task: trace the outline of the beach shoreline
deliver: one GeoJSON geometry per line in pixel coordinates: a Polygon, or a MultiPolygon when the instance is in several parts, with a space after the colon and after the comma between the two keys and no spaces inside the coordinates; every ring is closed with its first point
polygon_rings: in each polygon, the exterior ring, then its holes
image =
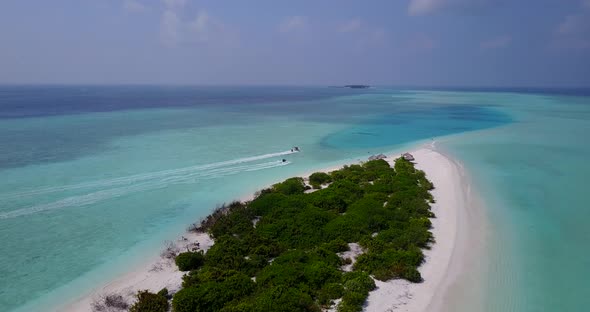
{"type": "MultiPolygon", "coordinates": [[[[370,293],[363,311],[406,311],[410,312],[427,311],[444,311],[445,295],[447,289],[460,274],[462,258],[461,253],[465,252],[467,242],[457,236],[464,233],[468,220],[464,217],[468,202],[467,198],[470,187],[465,178],[462,166],[449,157],[437,151],[434,143],[420,147],[411,152],[415,158],[416,168],[425,171],[427,178],[436,186],[432,193],[436,202],[430,206],[437,217],[432,219],[435,242],[430,249],[424,250],[425,262],[419,269],[424,279],[422,283],[412,283],[405,280],[391,280],[387,282],[376,281],[377,289],[370,293]],[[451,259],[457,262],[451,264],[451,259]]],[[[59,311],[91,311],[91,305],[96,299],[105,294],[121,294],[128,302],[132,303],[138,290],[148,290],[155,293],[165,287],[172,293],[180,289],[184,272],[178,270],[173,260],[160,257],[150,260],[118,278],[58,308],[59,311]]],[[[198,244],[200,250],[206,250],[213,245],[213,240],[205,233],[188,232],[173,242],[176,249],[183,251],[193,248],[198,244]]],[[[400,156],[388,154],[386,160],[391,164],[400,156]]],[[[239,201],[247,201],[253,199],[254,194],[240,196],[239,201]]],[[[330,172],[343,166],[335,166],[316,171],[330,172]]],[[[302,177],[307,178],[312,172],[306,172],[302,177]]]]}
{"type": "Polygon", "coordinates": [[[453,159],[438,151],[433,144],[431,146],[419,149],[411,152],[415,159],[416,168],[424,171],[427,178],[434,184],[435,189],[431,191],[435,200],[431,207],[436,217],[431,219],[433,228],[431,230],[435,240],[430,249],[423,250],[425,257],[425,262],[420,266],[419,270],[424,280],[422,283],[412,283],[405,280],[391,280],[386,282],[376,281],[377,289],[370,292],[364,311],[370,312],[395,311],[415,312],[428,311],[449,311],[446,298],[449,287],[453,285],[465,266],[465,259],[464,254],[469,247],[468,242],[465,238],[468,220],[466,216],[469,205],[469,199],[471,187],[466,177],[462,166],[453,159]]]}
{"type": "MultiPolygon", "coordinates": [[[[121,295],[128,303],[134,302],[136,293],[141,290],[146,290],[155,293],[166,287],[172,294],[180,290],[182,283],[182,277],[186,272],[179,271],[175,263],[173,258],[166,258],[159,254],[169,248],[163,245],[162,250],[158,251],[159,255],[144,262],[138,265],[136,269],[128,272],[104,285],[94,289],[88,293],[55,309],[54,311],[76,312],[79,311],[92,311],[92,304],[103,296],[113,294],[121,295]]],[[[177,252],[182,252],[196,248],[205,252],[214,244],[213,240],[208,234],[188,231],[183,235],[174,241],[169,241],[177,252]]]]}

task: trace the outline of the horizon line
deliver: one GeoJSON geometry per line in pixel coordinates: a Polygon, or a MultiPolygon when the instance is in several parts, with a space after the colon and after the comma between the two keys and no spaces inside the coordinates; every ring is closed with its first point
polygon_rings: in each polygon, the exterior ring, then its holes
{"type": "Polygon", "coordinates": [[[423,85],[404,85],[382,84],[355,83],[335,84],[234,84],[230,83],[224,84],[181,83],[35,83],[14,83],[0,82],[0,86],[20,87],[39,86],[55,86],[88,87],[181,87],[327,87],[342,87],[350,85],[366,85],[372,87],[403,89],[496,89],[546,89],[560,90],[569,89],[571,90],[590,89],[590,85],[586,86],[577,85],[565,86],[522,85],[515,85],[511,86],[505,85],[432,85],[425,84],[423,85]]]}

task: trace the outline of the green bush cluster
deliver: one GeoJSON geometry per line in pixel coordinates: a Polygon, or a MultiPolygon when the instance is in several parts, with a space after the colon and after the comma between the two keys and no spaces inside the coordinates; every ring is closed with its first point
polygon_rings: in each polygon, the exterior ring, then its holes
{"type": "Polygon", "coordinates": [[[178,267],[180,271],[188,271],[197,269],[203,265],[205,258],[203,252],[183,252],[176,256],[175,262],[178,267]]]}
{"type": "Polygon", "coordinates": [[[298,177],[294,177],[288,179],[283,182],[274,185],[273,188],[274,191],[286,195],[291,195],[302,194],[305,190],[305,186],[302,178],[298,177]]]}
{"type": "Polygon", "coordinates": [[[235,202],[217,209],[214,217],[207,218],[206,229],[216,242],[206,253],[183,253],[176,258],[179,269],[191,271],[183,279],[183,289],[174,295],[172,303],[173,311],[222,311],[226,312],[267,311],[318,311],[330,305],[334,299],[342,298],[338,311],[360,311],[370,291],[375,288],[373,277],[382,280],[402,278],[415,282],[422,280],[417,268],[423,261],[422,248],[427,248],[434,239],[429,231],[431,224],[429,218],[433,217],[429,204],[433,199],[429,192],[433,187],[422,172],[414,168],[412,163],[399,159],[392,169],[385,160],[377,160],[358,165],[347,166],[329,174],[313,174],[309,181],[315,187],[331,182],[328,187],[306,194],[302,178],[291,178],[259,192],[254,200],[245,203],[235,202]],[[359,243],[366,251],[358,258],[352,272],[344,273],[339,268],[344,262],[336,253],[347,251],[349,243],[359,243]]]}
{"type": "Polygon", "coordinates": [[[324,172],[318,172],[311,174],[309,177],[309,182],[314,189],[320,189],[322,185],[328,183],[332,181],[332,177],[328,174],[324,172]]]}
{"type": "Polygon", "coordinates": [[[233,270],[226,271],[213,268],[206,267],[201,270],[192,272],[186,276],[183,285],[184,288],[174,295],[173,302],[173,310],[177,312],[191,312],[198,311],[205,312],[220,311],[227,303],[240,301],[238,300],[251,294],[255,288],[255,283],[248,276],[241,272],[233,270]]]}
{"type": "Polygon", "coordinates": [[[150,292],[146,290],[140,291],[136,294],[137,301],[130,307],[129,312],[167,312],[169,308],[168,297],[167,299],[168,292],[165,288],[156,294],[150,292]]]}
{"type": "Polygon", "coordinates": [[[340,238],[336,238],[336,239],[324,244],[325,248],[331,251],[336,253],[348,251],[349,247],[348,243],[344,240],[340,238]]]}
{"type": "Polygon", "coordinates": [[[338,312],[362,311],[362,307],[370,291],[374,290],[376,287],[374,280],[370,277],[368,273],[360,271],[345,273],[343,279],[343,286],[344,290],[341,303],[338,306],[338,312]]]}

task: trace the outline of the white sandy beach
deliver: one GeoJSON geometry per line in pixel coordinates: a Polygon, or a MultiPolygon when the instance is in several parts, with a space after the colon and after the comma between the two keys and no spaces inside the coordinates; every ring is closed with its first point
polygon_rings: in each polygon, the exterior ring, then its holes
{"type": "MultiPolygon", "coordinates": [[[[92,311],[91,306],[94,300],[106,294],[117,294],[121,295],[130,303],[134,302],[135,294],[140,290],[148,290],[152,292],[157,292],[166,287],[172,294],[181,288],[183,272],[179,271],[176,265],[172,259],[166,259],[157,254],[154,259],[141,266],[136,269],[97,289],[76,301],[63,307],[58,308],[58,311],[92,311]]],[[[196,247],[196,243],[198,243],[199,249],[205,251],[213,245],[213,240],[206,234],[200,233],[188,232],[173,243],[180,252],[196,247]]]]}
{"type": "MultiPolygon", "coordinates": [[[[430,148],[424,148],[412,152],[418,169],[425,171],[428,179],[434,184],[435,188],[432,192],[436,202],[431,206],[436,218],[432,219],[432,231],[436,242],[431,249],[424,251],[426,261],[419,270],[425,282],[417,284],[402,280],[394,280],[386,282],[376,281],[377,289],[369,294],[365,312],[399,311],[417,312],[424,311],[443,311],[443,300],[439,300],[444,292],[444,285],[448,285],[456,274],[450,272],[450,268],[461,268],[461,265],[451,265],[452,256],[461,240],[458,240],[458,230],[461,225],[459,216],[466,211],[466,196],[467,186],[461,168],[452,160],[430,148]]],[[[454,261],[461,261],[460,257],[455,257],[454,261]]]]}
{"type": "MultiPolygon", "coordinates": [[[[419,149],[412,152],[416,160],[416,167],[426,172],[427,178],[431,180],[436,188],[432,191],[436,202],[431,208],[437,217],[432,219],[433,231],[436,242],[430,250],[425,250],[426,262],[419,268],[425,282],[416,284],[401,280],[394,280],[387,282],[376,281],[377,289],[370,293],[364,311],[406,311],[410,312],[429,311],[441,311],[443,306],[444,288],[450,285],[461,269],[461,257],[456,255],[460,250],[464,250],[466,246],[460,246],[464,240],[458,239],[458,233],[466,219],[459,217],[468,209],[466,199],[468,187],[461,168],[456,162],[437,152],[431,146],[419,149]]],[[[158,257],[135,270],[124,275],[108,284],[96,289],[91,293],[68,305],[60,308],[60,311],[90,311],[93,300],[104,294],[116,293],[124,296],[129,302],[133,302],[136,291],[145,289],[156,292],[165,287],[173,293],[181,287],[183,272],[178,271],[173,261],[158,257]]],[[[182,251],[198,242],[201,250],[207,250],[214,242],[205,234],[188,233],[173,243],[182,251]]],[[[385,160],[391,162],[399,156],[392,155],[385,160]]],[[[339,168],[327,168],[322,171],[331,171],[339,168]]],[[[250,196],[240,199],[249,201],[250,196]]]]}

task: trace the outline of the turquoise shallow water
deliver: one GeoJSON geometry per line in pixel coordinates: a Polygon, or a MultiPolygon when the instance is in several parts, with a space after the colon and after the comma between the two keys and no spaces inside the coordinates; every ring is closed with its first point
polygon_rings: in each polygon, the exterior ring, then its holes
{"type": "MultiPolygon", "coordinates": [[[[590,273],[590,252],[586,246],[590,238],[590,229],[587,225],[590,215],[590,208],[587,201],[587,185],[585,181],[590,174],[590,148],[587,137],[590,133],[590,98],[579,96],[563,96],[500,94],[490,98],[490,94],[474,94],[473,97],[486,98],[503,104],[502,110],[512,115],[516,122],[503,127],[456,136],[445,143],[456,157],[464,161],[470,172],[477,181],[485,202],[492,229],[489,254],[490,260],[488,278],[484,280],[485,304],[488,311],[584,311],[590,304],[590,286],[586,280],[590,273]]],[[[446,94],[437,96],[454,98],[462,95],[446,94]]]]}
{"type": "Polygon", "coordinates": [[[589,97],[491,92],[450,92],[402,91],[382,88],[362,91],[319,88],[203,88],[110,87],[92,88],[5,88],[0,90],[0,190],[0,310],[30,310],[42,303],[52,305],[81,294],[126,270],[161,247],[164,240],[176,237],[192,222],[207,214],[216,205],[245,195],[284,178],[337,163],[365,158],[370,154],[393,150],[444,135],[443,146],[464,162],[482,190],[493,231],[489,274],[483,283],[488,311],[546,311],[545,307],[564,307],[563,311],[576,311],[589,301],[582,294],[588,292],[578,276],[590,276],[588,251],[582,245],[590,236],[583,224],[588,213],[583,201],[583,179],[589,172],[585,162],[590,152],[583,142],[589,126],[590,110],[589,97]],[[288,151],[294,144],[302,148],[302,153],[292,154],[288,151]],[[564,290],[574,284],[575,291],[564,290]]]}

